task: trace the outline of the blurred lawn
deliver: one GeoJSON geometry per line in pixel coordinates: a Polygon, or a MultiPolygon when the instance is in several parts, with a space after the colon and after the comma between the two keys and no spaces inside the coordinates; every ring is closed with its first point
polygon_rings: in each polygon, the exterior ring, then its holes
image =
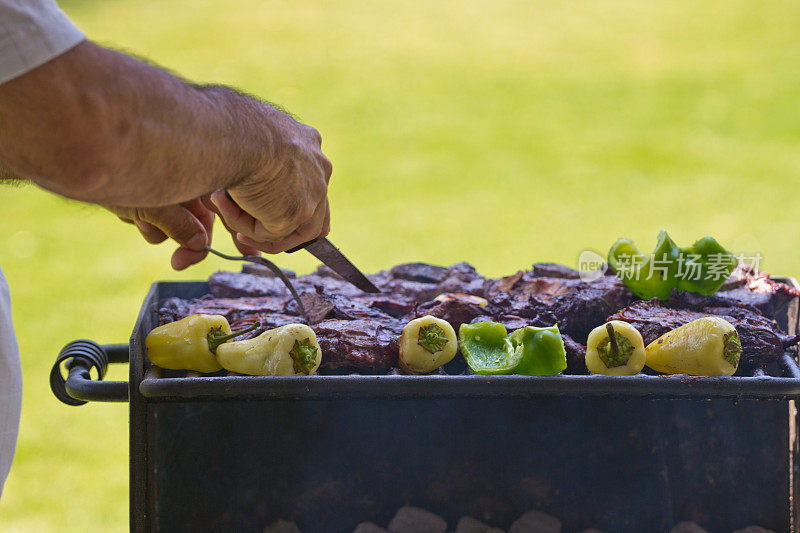
{"type": "MultiPolygon", "coordinates": [[[[363,270],[374,271],[401,261],[421,260],[444,264],[467,260],[489,275],[509,273],[542,259],[574,265],[584,247],[604,251],[619,236],[632,236],[649,249],[663,226],[682,244],[709,233],[735,251],[762,252],[767,269],[779,274],[800,274],[795,187],[800,169],[800,4],[788,1],[527,2],[523,1],[360,2],[349,0],[304,3],[117,0],[102,2],[70,0],[61,5],[94,40],[136,52],[197,81],[232,84],[286,106],[322,132],[326,152],[335,165],[332,185],[333,239],[363,270]]],[[[170,246],[147,246],[134,230],[98,209],[66,201],[29,187],[0,189],[0,262],[10,280],[25,377],[22,429],[16,460],[0,506],[0,529],[12,531],[121,531],[127,529],[127,406],[98,404],[73,409],[57,402],[48,389],[48,369],[65,342],[82,337],[105,343],[126,341],[148,284],[160,279],[200,279],[227,265],[213,258],[179,275],[169,269],[170,246]]],[[[306,272],[315,266],[308,255],[279,256],[281,265],[306,272]]],[[[125,367],[108,377],[125,380],[125,367]]],[[[220,238],[217,247],[233,248],[220,238]]]]}

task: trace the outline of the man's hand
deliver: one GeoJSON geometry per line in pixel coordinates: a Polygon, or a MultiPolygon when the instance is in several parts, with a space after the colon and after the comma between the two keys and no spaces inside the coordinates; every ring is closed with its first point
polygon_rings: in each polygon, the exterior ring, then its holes
{"type": "Polygon", "coordinates": [[[192,201],[178,205],[149,208],[107,207],[110,211],[117,215],[122,221],[135,225],[146,241],[152,244],[158,244],[170,237],[180,245],[172,255],[171,264],[175,270],[182,270],[204,259],[207,254],[205,247],[210,245],[215,214],[202,203],[199,198],[192,201]]]}
{"type": "Polygon", "coordinates": [[[15,174],[64,196],[113,208],[114,212],[137,226],[151,243],[172,236],[181,246],[172,258],[175,268],[184,268],[204,258],[202,247],[210,242],[210,215],[197,198],[213,193],[213,203],[240,248],[250,246],[275,254],[329,232],[327,189],[332,167],[321,151],[320,134],[272,106],[227,87],[192,85],[162,70],[90,42],[83,42],[56,58],[0,86],[0,157],[15,174]],[[199,232],[184,230],[201,227],[205,229],[205,239],[189,240],[199,232]]]}
{"type": "Polygon", "coordinates": [[[327,189],[333,167],[321,150],[321,137],[318,131],[300,123],[284,113],[265,105],[273,140],[271,153],[260,170],[224,191],[217,191],[210,196],[226,226],[234,235],[234,241],[268,253],[276,254],[318,237],[328,235],[330,228],[330,212],[327,197],[327,189]]]}

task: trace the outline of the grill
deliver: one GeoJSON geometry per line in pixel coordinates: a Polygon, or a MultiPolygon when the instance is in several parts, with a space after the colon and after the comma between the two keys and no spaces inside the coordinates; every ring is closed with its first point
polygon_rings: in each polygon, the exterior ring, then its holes
{"type": "MultiPolygon", "coordinates": [[[[297,377],[258,377],[166,371],[150,366],[144,355],[144,337],[157,324],[156,305],[167,297],[197,298],[210,292],[206,282],[161,282],[151,286],[128,344],[99,346],[87,340],[70,343],[60,352],[49,379],[56,397],[72,406],[92,401],[130,401],[130,506],[132,531],[264,531],[264,526],[281,519],[294,521],[304,532],[352,531],[360,521],[387,524],[399,506],[414,505],[441,515],[452,528],[466,514],[504,529],[526,511],[537,508],[561,519],[566,532],[592,527],[607,531],[667,531],[680,520],[693,520],[711,531],[729,531],[755,523],[777,531],[789,531],[798,516],[796,413],[794,399],[800,397],[800,371],[795,353],[786,353],[775,366],[749,376],[701,378],[643,375],[624,377],[597,376],[349,375],[297,377]],[[129,382],[102,382],[108,363],[130,363],[129,382]]],[[[793,301],[777,319],[783,330],[798,331],[798,301],[793,301]]]]}

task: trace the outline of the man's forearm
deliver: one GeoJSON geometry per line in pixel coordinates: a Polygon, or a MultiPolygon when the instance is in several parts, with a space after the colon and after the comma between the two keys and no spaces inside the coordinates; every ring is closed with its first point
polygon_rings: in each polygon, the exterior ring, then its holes
{"type": "Polygon", "coordinates": [[[25,177],[54,192],[79,200],[110,205],[157,206],[179,203],[236,183],[265,165],[277,149],[269,126],[270,114],[280,112],[227,88],[193,86],[168,73],[122,54],[86,42],[25,75],[0,86],[0,157],[15,174],[25,177]]]}

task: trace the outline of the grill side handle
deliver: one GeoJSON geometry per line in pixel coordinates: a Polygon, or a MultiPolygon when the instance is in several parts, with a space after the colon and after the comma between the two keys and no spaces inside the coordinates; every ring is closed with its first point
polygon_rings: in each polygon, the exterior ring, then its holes
{"type": "Polygon", "coordinates": [[[102,381],[110,363],[127,363],[129,359],[129,345],[123,344],[99,345],[92,341],[83,339],[71,342],[60,351],[50,373],[50,387],[56,398],[67,405],[76,406],[84,405],[89,401],[116,402],[128,402],[128,381],[102,381]],[[97,370],[98,380],[92,379],[91,374],[92,367],[97,370]],[[68,372],[65,380],[62,368],[68,372]]]}

